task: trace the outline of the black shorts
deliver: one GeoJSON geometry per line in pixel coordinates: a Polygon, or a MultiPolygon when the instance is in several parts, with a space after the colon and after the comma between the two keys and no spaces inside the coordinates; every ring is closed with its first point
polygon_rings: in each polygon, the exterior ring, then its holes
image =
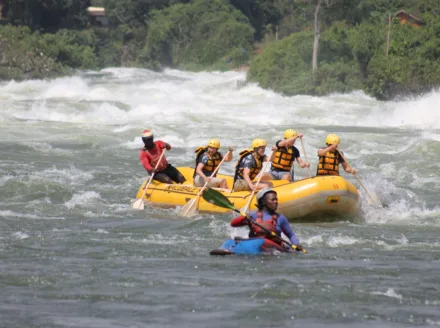
{"type": "Polygon", "coordinates": [[[163,170],[159,172],[156,173],[159,174],[164,174],[168,176],[171,180],[177,183],[182,183],[186,181],[186,180],[183,176],[175,167],[170,164],[168,164],[166,168],[163,170]]]}

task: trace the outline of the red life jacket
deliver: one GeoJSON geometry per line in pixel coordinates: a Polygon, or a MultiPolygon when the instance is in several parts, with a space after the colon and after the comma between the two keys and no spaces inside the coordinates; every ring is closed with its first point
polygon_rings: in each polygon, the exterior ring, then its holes
{"type": "MultiPolygon", "coordinates": [[[[152,149],[149,150],[144,147],[142,150],[146,152],[149,161],[151,166],[155,168],[158,161],[162,153],[161,149],[159,146],[161,142],[156,140],[155,144],[155,148],[152,148],[156,151],[152,154],[152,149]]],[[[163,171],[168,165],[168,163],[165,157],[164,155],[157,167],[157,172],[163,171]]]]}
{"type": "Polygon", "coordinates": [[[257,213],[257,217],[255,221],[258,224],[265,228],[268,231],[266,231],[262,229],[256,225],[251,224],[250,232],[249,237],[262,237],[273,240],[274,241],[278,243],[279,243],[278,239],[271,235],[272,232],[278,235],[276,228],[277,221],[278,217],[278,214],[276,214],[272,215],[272,220],[268,221],[267,220],[263,220],[263,215],[262,211],[258,211],[257,213]]]}

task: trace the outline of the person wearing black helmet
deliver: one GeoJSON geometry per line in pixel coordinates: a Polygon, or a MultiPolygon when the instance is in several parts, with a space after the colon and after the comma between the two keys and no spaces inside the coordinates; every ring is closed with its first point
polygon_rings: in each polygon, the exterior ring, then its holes
{"type": "Polygon", "coordinates": [[[278,205],[277,192],[270,188],[261,189],[257,194],[257,204],[258,210],[250,213],[249,216],[239,216],[231,221],[231,226],[236,227],[248,225],[250,229],[249,236],[250,238],[259,237],[263,237],[280,246],[283,246],[278,238],[271,237],[270,233],[274,232],[279,238],[283,232],[289,239],[292,244],[297,246],[296,251],[302,251],[303,247],[299,244],[299,240],[294,232],[285,216],[276,212],[278,205]],[[251,222],[255,222],[265,228],[264,230],[251,222]]]}
{"type": "Polygon", "coordinates": [[[140,161],[143,166],[151,176],[155,172],[153,179],[163,183],[172,184],[173,182],[180,183],[184,183],[186,180],[184,176],[173,166],[167,162],[165,156],[161,156],[163,149],[171,150],[171,145],[160,140],[154,141],[154,136],[151,130],[144,130],[142,134],[142,140],[145,146],[140,150],[139,157],[140,161]]]}

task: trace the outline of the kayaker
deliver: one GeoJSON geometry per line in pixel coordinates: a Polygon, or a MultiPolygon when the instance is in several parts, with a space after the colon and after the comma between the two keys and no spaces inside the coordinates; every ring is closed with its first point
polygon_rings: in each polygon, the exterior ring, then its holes
{"type": "Polygon", "coordinates": [[[335,134],[329,134],[326,138],[326,147],[318,150],[318,156],[319,158],[317,170],[317,175],[339,175],[339,164],[341,164],[345,171],[349,173],[356,174],[356,169],[352,168],[346,163],[341,155],[340,151],[338,150],[338,146],[340,142],[340,138],[335,134]]]}
{"type": "Polygon", "coordinates": [[[267,142],[263,139],[254,139],[252,143],[252,149],[247,149],[240,152],[240,156],[236,164],[235,170],[233,190],[235,191],[252,190],[260,190],[268,187],[272,187],[272,183],[267,181],[269,178],[262,176],[261,181],[256,187],[255,183],[251,181],[256,178],[263,166],[263,162],[269,161],[265,153],[267,142]]]}
{"type": "Polygon", "coordinates": [[[301,159],[299,150],[294,146],[296,140],[303,137],[303,133],[298,133],[292,129],[287,129],[284,133],[284,140],[278,140],[275,146],[272,147],[272,150],[276,153],[271,163],[271,170],[263,175],[268,179],[277,180],[287,180],[291,182],[294,180],[293,172],[292,168],[295,161],[296,160],[301,168],[310,167],[310,163],[306,162],[301,159]]]}
{"type": "MultiPolygon", "coordinates": [[[[204,186],[206,182],[208,187],[218,187],[228,189],[227,183],[225,179],[216,177],[217,173],[212,177],[211,176],[223,159],[223,155],[218,150],[220,147],[220,141],[217,139],[210,139],[207,146],[198,147],[195,152],[196,152],[196,168],[194,174],[194,186],[199,187],[204,186]]],[[[226,158],[225,158],[224,162],[230,162],[233,157],[233,150],[232,146],[229,146],[229,151],[226,158]]]]}
{"type": "Polygon", "coordinates": [[[278,245],[283,246],[283,244],[279,239],[272,236],[266,231],[251,222],[256,222],[270,232],[275,232],[278,237],[281,237],[281,232],[283,232],[289,239],[292,244],[297,246],[296,250],[302,252],[303,248],[299,243],[299,239],[293,231],[286,217],[283,215],[276,212],[278,205],[277,192],[270,188],[261,189],[257,194],[257,204],[258,210],[252,212],[247,216],[239,216],[231,221],[231,227],[238,227],[248,225],[250,229],[249,238],[259,237],[263,237],[270,240],[278,245]]]}
{"type": "Polygon", "coordinates": [[[163,183],[172,184],[173,182],[180,183],[184,183],[186,180],[184,176],[173,166],[167,162],[167,161],[164,155],[155,170],[155,167],[162,153],[163,149],[171,150],[171,145],[160,140],[154,141],[154,136],[151,130],[144,130],[142,134],[142,140],[145,146],[140,150],[139,157],[140,161],[143,166],[151,176],[155,172],[153,180],[156,180],[163,183]]]}

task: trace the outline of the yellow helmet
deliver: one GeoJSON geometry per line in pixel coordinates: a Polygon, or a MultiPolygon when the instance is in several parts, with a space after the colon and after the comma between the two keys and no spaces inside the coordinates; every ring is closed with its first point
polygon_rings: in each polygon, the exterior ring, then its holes
{"type": "Polygon", "coordinates": [[[220,148],[220,141],[217,139],[210,139],[208,145],[209,147],[218,148],[216,149],[220,148]]]}
{"type": "Polygon", "coordinates": [[[337,144],[341,143],[340,142],[340,138],[335,134],[329,134],[326,138],[326,144],[327,144],[331,145],[336,143],[337,144]]]}
{"type": "Polygon", "coordinates": [[[297,136],[297,132],[295,130],[291,129],[286,129],[288,130],[285,130],[284,134],[284,138],[287,139],[292,138],[297,136]]]}
{"type": "Polygon", "coordinates": [[[267,146],[267,142],[263,139],[261,139],[257,138],[259,139],[254,139],[252,143],[252,149],[254,149],[260,147],[265,147],[267,146]]]}

